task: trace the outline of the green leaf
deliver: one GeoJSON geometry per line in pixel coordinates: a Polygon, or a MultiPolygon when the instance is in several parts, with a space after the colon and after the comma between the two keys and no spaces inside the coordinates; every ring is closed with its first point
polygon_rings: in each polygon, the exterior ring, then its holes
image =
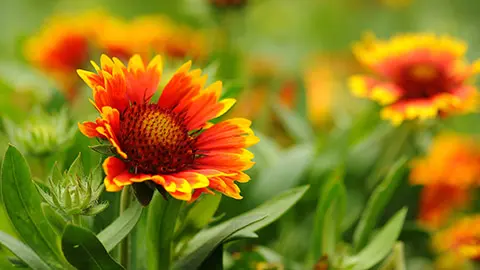
{"type": "Polygon", "coordinates": [[[356,228],[353,236],[355,250],[359,250],[365,246],[370,235],[376,224],[380,214],[381,214],[396,189],[400,183],[405,169],[406,158],[400,158],[390,169],[385,179],[374,191],[371,196],[356,228]]]}
{"type": "Polygon", "coordinates": [[[32,249],[16,239],[9,235],[1,231],[0,232],[0,243],[7,248],[18,257],[26,264],[33,269],[43,270],[47,270],[51,269],[32,249]]]}
{"type": "Polygon", "coordinates": [[[273,197],[273,196],[298,185],[298,183],[310,164],[314,156],[314,150],[311,144],[295,145],[287,150],[280,152],[281,159],[271,166],[261,170],[258,179],[252,184],[254,185],[253,192],[253,197],[258,201],[263,201],[273,197]]]}
{"type": "Polygon", "coordinates": [[[28,246],[35,250],[42,259],[47,263],[52,266],[60,268],[61,264],[64,260],[58,245],[56,234],[46,221],[41,208],[41,198],[31,178],[29,167],[25,159],[22,155],[14,146],[10,145],[5,154],[2,166],[2,173],[1,190],[5,208],[10,220],[18,233],[28,246]]]}
{"type": "Polygon", "coordinates": [[[85,176],[83,167],[82,162],[81,152],[80,152],[70,166],[67,172],[68,175],[72,177],[74,176],[78,176],[81,178],[85,176]]]}
{"type": "Polygon", "coordinates": [[[222,196],[221,194],[216,194],[212,196],[202,196],[193,206],[188,212],[184,222],[185,222],[187,226],[189,225],[196,229],[200,229],[203,228],[210,223],[220,203],[222,196]]]}
{"type": "Polygon", "coordinates": [[[152,199],[154,194],[155,189],[150,188],[148,184],[147,185],[148,180],[147,182],[143,182],[135,183],[132,186],[134,193],[135,196],[140,203],[144,206],[148,206],[152,199]]]}
{"type": "Polygon", "coordinates": [[[232,98],[237,98],[244,88],[244,86],[242,83],[238,82],[233,82],[226,84],[224,87],[224,91],[222,91],[222,94],[221,99],[232,98]]]}
{"type": "Polygon", "coordinates": [[[298,142],[314,142],[315,138],[315,135],[311,126],[309,122],[304,118],[289,110],[284,106],[279,103],[274,103],[273,108],[277,115],[279,117],[288,133],[298,142]]]}
{"type": "Polygon", "coordinates": [[[342,219],[344,215],[346,206],[346,193],[343,181],[343,170],[337,169],[332,175],[323,188],[321,192],[316,210],[315,222],[312,243],[312,259],[315,261],[325,254],[330,257],[333,256],[337,243],[341,236],[342,231],[341,229],[342,219]]]}
{"type": "Polygon", "coordinates": [[[42,203],[41,206],[44,215],[46,219],[50,225],[57,235],[62,236],[65,227],[67,222],[64,217],[55,210],[48,204],[46,203],[42,203]]]}
{"type": "Polygon", "coordinates": [[[189,242],[184,254],[189,254],[199,249],[211,239],[218,235],[227,228],[233,226],[230,224],[236,224],[242,220],[252,220],[252,217],[258,218],[260,216],[265,216],[267,217],[258,222],[253,223],[249,226],[245,227],[229,237],[230,238],[236,238],[237,235],[244,234],[250,232],[254,232],[270,224],[276,220],[288,210],[302,197],[309,187],[307,186],[302,186],[287,191],[280,194],[274,198],[264,203],[256,208],[245,213],[202,231],[193,237],[191,241],[189,242]]]}
{"type": "Polygon", "coordinates": [[[223,246],[224,245],[220,244],[215,249],[203,262],[200,266],[198,270],[223,270],[223,246]]]}
{"type": "Polygon", "coordinates": [[[135,226],[139,220],[141,216],[143,208],[139,203],[132,202],[133,206],[131,206],[124,212],[112,223],[106,228],[97,235],[97,236],[100,241],[104,245],[106,250],[109,252],[128,235],[135,226]]]}
{"type": "Polygon", "coordinates": [[[63,234],[61,243],[63,252],[68,261],[74,266],[79,269],[87,269],[91,270],[96,269],[106,269],[110,270],[121,269],[125,269],[120,265],[110,256],[105,248],[96,236],[90,231],[81,227],[68,223],[63,234]]]}
{"type": "Polygon", "coordinates": [[[114,152],[112,152],[112,147],[111,145],[103,144],[99,144],[101,145],[88,146],[90,149],[94,151],[103,155],[110,155],[114,152]]]}
{"type": "Polygon", "coordinates": [[[148,269],[152,270],[163,269],[170,269],[172,261],[174,230],[176,226],[177,218],[182,205],[182,201],[173,198],[169,196],[167,201],[158,193],[155,194],[149,206],[147,218],[147,237],[146,241],[148,260],[148,269]]]}
{"type": "Polygon", "coordinates": [[[366,245],[367,246],[357,254],[351,257],[347,257],[344,262],[344,265],[349,266],[353,266],[352,270],[364,270],[369,269],[378,263],[388,255],[391,251],[400,233],[407,213],[407,209],[403,208],[396,213],[378,233],[373,238],[371,242],[366,245]]]}
{"type": "Polygon", "coordinates": [[[204,244],[197,249],[185,256],[179,259],[175,264],[173,268],[179,270],[198,269],[201,264],[207,259],[209,255],[213,253],[218,246],[225,242],[236,233],[249,226],[260,222],[265,219],[266,219],[267,215],[263,214],[256,214],[254,215],[250,215],[242,219],[234,219],[230,222],[220,231],[211,238],[207,240],[204,244]]]}

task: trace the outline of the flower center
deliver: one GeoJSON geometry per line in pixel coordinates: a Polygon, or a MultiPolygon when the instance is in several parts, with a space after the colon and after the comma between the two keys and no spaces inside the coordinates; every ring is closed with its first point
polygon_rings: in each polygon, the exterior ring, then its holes
{"type": "Polygon", "coordinates": [[[180,171],[192,164],[195,158],[194,139],[188,132],[188,130],[182,121],[182,117],[175,113],[159,107],[155,104],[148,104],[138,105],[134,104],[126,109],[121,115],[119,140],[121,148],[128,155],[127,160],[133,172],[138,172],[154,174],[159,173],[171,173],[180,171]]]}
{"type": "Polygon", "coordinates": [[[447,92],[451,89],[455,82],[449,79],[446,73],[446,71],[439,67],[433,65],[421,64],[415,64],[415,65],[406,67],[401,74],[397,82],[405,91],[403,99],[420,99],[429,98],[441,93],[447,92]]]}

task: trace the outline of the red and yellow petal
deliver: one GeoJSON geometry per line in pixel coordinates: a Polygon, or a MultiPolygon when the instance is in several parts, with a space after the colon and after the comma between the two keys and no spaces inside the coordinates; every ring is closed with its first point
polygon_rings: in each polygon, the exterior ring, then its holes
{"type": "Polygon", "coordinates": [[[173,76],[164,88],[162,93],[158,101],[158,105],[163,108],[167,108],[177,112],[180,110],[176,107],[181,107],[182,110],[187,109],[184,103],[185,101],[189,102],[193,98],[199,94],[203,87],[206,81],[206,76],[201,76],[201,71],[197,70],[189,71],[191,66],[191,60],[180,67],[173,76]]]}
{"type": "Polygon", "coordinates": [[[434,100],[430,99],[417,99],[415,100],[401,101],[386,107],[381,111],[381,115],[382,119],[390,120],[393,125],[399,125],[405,120],[419,119],[423,120],[426,119],[433,118],[439,114],[439,108],[435,104],[434,100]]]}
{"type": "Polygon", "coordinates": [[[90,138],[98,137],[99,138],[105,138],[105,136],[104,136],[97,131],[96,128],[98,127],[98,123],[88,122],[84,122],[82,123],[78,123],[79,131],[80,129],[81,133],[90,138]]]}
{"type": "Polygon", "coordinates": [[[421,194],[419,215],[418,219],[421,224],[431,229],[438,228],[446,223],[454,210],[463,208],[469,201],[470,197],[467,189],[449,185],[441,185],[425,186],[421,194]]]}
{"type": "Polygon", "coordinates": [[[106,190],[110,192],[115,192],[121,190],[123,187],[116,184],[113,180],[115,177],[127,171],[126,164],[125,166],[124,162],[117,158],[113,157],[108,157],[103,163],[103,168],[106,175],[104,182],[106,190]]]}
{"type": "Polygon", "coordinates": [[[447,228],[436,233],[433,237],[433,247],[439,252],[444,253],[448,252],[454,254],[460,258],[478,260],[480,257],[480,243],[478,240],[480,237],[480,215],[471,215],[463,218],[457,221],[447,228]]]}
{"type": "Polygon", "coordinates": [[[147,67],[145,65],[142,59],[139,55],[135,55],[130,58],[128,65],[128,72],[126,72],[126,78],[127,88],[126,90],[128,98],[132,103],[143,104],[150,101],[151,98],[157,90],[163,70],[162,58],[158,55],[153,59],[150,62],[147,67]]]}

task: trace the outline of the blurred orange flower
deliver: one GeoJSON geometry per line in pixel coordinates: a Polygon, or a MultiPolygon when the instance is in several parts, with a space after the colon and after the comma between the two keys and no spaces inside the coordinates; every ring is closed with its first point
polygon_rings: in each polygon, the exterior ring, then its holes
{"type": "Polygon", "coordinates": [[[149,31],[149,28],[144,29],[136,28],[132,23],[122,19],[106,14],[94,29],[95,33],[92,37],[94,43],[97,49],[101,52],[122,59],[127,60],[136,53],[145,56],[148,51],[149,44],[145,40],[146,36],[154,34],[149,31]]]}
{"type": "Polygon", "coordinates": [[[93,63],[97,73],[79,70],[79,75],[93,91],[94,105],[100,114],[96,121],[79,124],[80,131],[86,136],[99,138],[110,142],[114,155],[107,158],[103,165],[106,176],[104,182],[107,191],[120,191],[124,186],[142,182],[147,182],[170,193],[174,198],[182,200],[193,200],[203,193],[213,193],[210,189],[216,190],[236,199],[241,199],[240,190],[236,182],[248,182],[250,178],[243,171],[253,166],[253,154],[245,149],[259,141],[250,128],[251,121],[241,118],[230,119],[212,125],[209,121],[222,115],[234,105],[235,99],[219,100],[223,84],[218,81],[205,88],[206,78],[199,69],[191,70],[191,61],[180,67],[163,89],[158,102],[150,103],[152,98],[158,87],[163,68],[162,60],[158,55],[146,66],[139,55],[133,55],[126,66],[118,59],[102,55],[100,66],[93,63]]]}
{"type": "Polygon", "coordinates": [[[436,250],[441,253],[451,253],[455,255],[459,258],[475,260],[480,260],[480,215],[474,215],[472,216],[464,217],[456,222],[446,229],[435,234],[433,238],[433,245],[436,250]]]}
{"type": "Polygon", "coordinates": [[[378,40],[371,34],[366,36],[364,41],[356,44],[353,48],[353,53],[362,64],[372,70],[375,76],[367,75],[356,75],[351,77],[349,83],[353,94],[358,96],[372,99],[384,106],[380,117],[390,120],[395,126],[401,124],[404,120],[433,118],[439,115],[447,115],[453,113],[467,113],[476,109],[477,89],[467,81],[479,71],[480,66],[478,61],[470,65],[464,58],[467,47],[466,43],[447,36],[438,36],[434,34],[405,34],[395,36],[389,40],[378,40]]]}
{"type": "Polygon", "coordinates": [[[27,60],[57,81],[59,87],[66,95],[69,99],[73,99],[76,94],[76,86],[77,78],[75,75],[75,70],[83,66],[89,59],[89,37],[91,34],[91,27],[85,22],[92,21],[92,17],[97,17],[98,12],[88,12],[81,14],[72,16],[65,14],[56,15],[50,18],[42,27],[41,31],[27,40],[24,53],[27,60]]]}
{"type": "Polygon", "coordinates": [[[480,145],[471,138],[453,134],[444,134],[435,138],[426,157],[417,159],[412,161],[412,168],[410,176],[410,182],[414,185],[423,185],[424,188],[421,195],[419,221],[424,225],[432,228],[436,228],[442,225],[448,218],[453,210],[466,206],[470,200],[469,188],[480,185],[480,145]]]}

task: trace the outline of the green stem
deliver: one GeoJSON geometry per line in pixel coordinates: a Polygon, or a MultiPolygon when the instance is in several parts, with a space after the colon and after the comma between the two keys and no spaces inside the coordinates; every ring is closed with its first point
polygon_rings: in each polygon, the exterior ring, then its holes
{"type": "Polygon", "coordinates": [[[175,229],[180,210],[183,202],[168,196],[168,200],[166,200],[158,193],[156,193],[153,198],[149,206],[147,217],[147,242],[148,268],[150,270],[163,269],[170,269],[172,265],[173,253],[173,242],[175,229]]]}
{"type": "Polygon", "coordinates": [[[392,163],[396,161],[401,155],[408,143],[412,143],[411,137],[415,127],[415,123],[405,123],[399,128],[394,130],[392,137],[384,143],[386,150],[380,157],[378,162],[373,172],[369,177],[366,182],[369,189],[374,189],[383,175],[385,175],[392,163]]]}
{"type": "MultiPolygon", "coordinates": [[[[130,236],[126,236],[125,239],[120,242],[119,246],[120,264],[123,265],[127,270],[129,267],[130,260],[129,253],[130,236]]],[[[125,186],[123,190],[122,191],[120,201],[120,208],[119,215],[121,215],[129,206],[131,202],[131,190],[130,186],[125,186]]]]}
{"type": "Polygon", "coordinates": [[[73,215],[72,217],[72,221],[74,225],[82,226],[81,223],[81,216],[79,215],[73,215]]]}
{"type": "Polygon", "coordinates": [[[383,263],[379,268],[381,270],[406,270],[404,255],[403,243],[401,242],[397,242],[394,247],[391,254],[383,263]]]}

